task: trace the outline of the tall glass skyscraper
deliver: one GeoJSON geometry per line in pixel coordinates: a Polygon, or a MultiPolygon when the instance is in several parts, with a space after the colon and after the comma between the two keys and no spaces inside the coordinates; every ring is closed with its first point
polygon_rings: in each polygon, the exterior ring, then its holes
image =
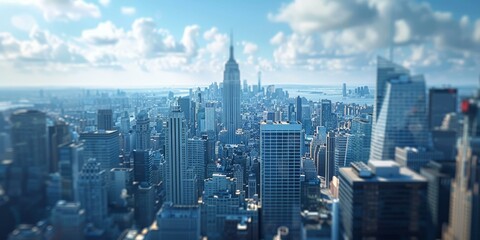
{"type": "Polygon", "coordinates": [[[235,143],[235,133],[238,128],[240,128],[241,123],[240,108],[241,89],[240,82],[240,73],[238,64],[234,58],[234,54],[233,39],[231,39],[230,52],[229,59],[225,65],[223,85],[223,120],[222,118],[224,127],[227,131],[227,143],[235,143]]]}
{"type": "Polygon", "coordinates": [[[377,95],[375,101],[374,120],[373,125],[370,158],[380,160],[393,159],[395,155],[395,147],[426,147],[428,144],[428,133],[426,106],[426,92],[425,81],[422,75],[416,76],[411,76],[406,69],[379,57],[377,75],[377,95]],[[382,87],[385,91],[380,91],[382,87]]]}
{"type": "Polygon", "coordinates": [[[288,227],[291,239],[298,239],[300,236],[300,180],[301,155],[301,149],[303,142],[303,136],[302,125],[298,123],[274,122],[261,122],[260,129],[261,179],[261,193],[263,228],[264,239],[272,239],[279,227],[283,226],[288,227]]]}
{"type": "Polygon", "coordinates": [[[178,106],[173,106],[167,124],[165,154],[167,165],[166,193],[167,201],[171,202],[175,205],[185,205],[196,204],[194,197],[197,191],[196,186],[191,186],[192,178],[196,176],[188,165],[187,160],[187,127],[185,118],[183,113],[178,106]]]}

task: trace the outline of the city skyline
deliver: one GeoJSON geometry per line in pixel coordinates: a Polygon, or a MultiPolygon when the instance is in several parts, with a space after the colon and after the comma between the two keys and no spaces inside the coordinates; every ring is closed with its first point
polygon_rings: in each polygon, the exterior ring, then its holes
{"type": "Polygon", "coordinates": [[[5,0],[0,2],[0,12],[7,21],[0,22],[0,68],[3,74],[0,87],[24,86],[105,87],[119,87],[123,88],[205,86],[212,82],[220,82],[222,78],[223,63],[228,59],[229,32],[233,31],[236,37],[234,43],[243,78],[250,84],[256,83],[258,70],[263,72],[263,85],[296,83],[314,85],[340,85],[344,82],[350,85],[373,85],[375,61],[377,55],[388,57],[393,40],[395,62],[410,68],[414,74],[423,72],[427,81],[434,85],[450,84],[454,78],[457,85],[477,85],[478,71],[475,67],[480,61],[480,15],[470,1],[455,3],[444,1],[386,1],[380,0],[358,1],[306,0],[275,2],[235,2],[221,3],[210,1],[200,3],[187,1],[179,4],[171,2],[159,3],[148,1],[137,3],[121,1],[91,1],[83,0],[50,2],[46,1],[15,1],[5,0]],[[245,18],[244,12],[250,13],[245,18]]]}

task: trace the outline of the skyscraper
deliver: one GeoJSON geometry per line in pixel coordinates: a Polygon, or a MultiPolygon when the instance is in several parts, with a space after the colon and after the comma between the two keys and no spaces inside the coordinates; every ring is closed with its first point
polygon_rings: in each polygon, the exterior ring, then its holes
{"type": "Polygon", "coordinates": [[[215,103],[213,102],[207,102],[205,106],[205,131],[216,131],[216,120],[215,107],[215,103]]]}
{"type": "Polygon", "coordinates": [[[84,146],[82,142],[78,142],[76,143],[66,143],[58,147],[59,157],[59,171],[61,178],[61,192],[62,200],[71,201],[75,201],[79,196],[75,196],[79,174],[83,166],[84,162],[84,146]]]}
{"type": "Polygon", "coordinates": [[[13,170],[16,174],[11,177],[12,184],[17,190],[15,195],[9,197],[20,197],[15,200],[19,205],[21,220],[25,222],[35,222],[39,220],[43,207],[42,203],[45,198],[45,181],[48,173],[47,142],[47,134],[46,117],[45,113],[34,110],[18,110],[12,114],[10,119],[12,124],[11,133],[11,142],[13,149],[13,170]]]}
{"type": "Polygon", "coordinates": [[[260,145],[261,167],[261,193],[263,228],[264,239],[271,239],[277,231],[278,227],[285,226],[289,228],[291,239],[298,239],[300,235],[300,174],[302,139],[302,125],[297,123],[277,122],[273,123],[269,122],[262,122],[260,126],[260,145]]]}
{"type": "Polygon", "coordinates": [[[440,127],[445,116],[449,113],[457,113],[457,89],[451,88],[430,88],[429,91],[428,114],[428,119],[430,130],[434,130],[436,127],[440,127]]]}
{"type": "Polygon", "coordinates": [[[99,229],[105,229],[107,216],[107,172],[101,168],[101,164],[91,157],[85,164],[80,172],[78,184],[78,195],[81,206],[85,211],[87,222],[92,224],[99,229]]]}
{"type": "Polygon", "coordinates": [[[139,112],[140,113],[136,116],[135,135],[136,142],[135,146],[137,150],[148,150],[150,147],[150,120],[148,116],[148,113],[144,110],[143,110],[139,112]]]}
{"type": "Polygon", "coordinates": [[[191,199],[191,195],[196,194],[193,192],[189,192],[186,185],[190,179],[186,178],[192,174],[187,174],[187,170],[192,167],[187,164],[187,128],[184,114],[178,106],[173,106],[166,124],[166,137],[165,156],[167,164],[166,194],[167,200],[175,205],[195,204],[195,202],[187,201],[191,199]]]}
{"type": "Polygon", "coordinates": [[[395,147],[428,147],[428,129],[426,115],[426,100],[425,81],[422,75],[416,76],[410,76],[405,68],[400,74],[393,70],[400,67],[395,64],[379,58],[378,67],[379,75],[377,81],[377,89],[384,87],[384,91],[377,96],[375,102],[374,118],[372,136],[370,159],[393,159],[395,155],[395,147]],[[381,105],[377,102],[381,99],[382,101],[381,105]]]}
{"type": "Polygon", "coordinates": [[[335,157],[334,159],[335,153],[335,148],[336,136],[335,132],[331,132],[333,131],[327,133],[326,141],[325,160],[325,164],[323,168],[324,172],[325,180],[326,187],[329,187],[330,183],[330,182],[335,174],[335,157]]]}
{"type": "Polygon", "coordinates": [[[52,211],[51,219],[53,227],[53,239],[60,239],[83,240],[85,235],[83,233],[85,225],[86,218],[85,217],[85,212],[82,208],[78,202],[67,202],[62,200],[58,202],[52,211]]]}
{"type": "Polygon", "coordinates": [[[117,167],[119,163],[119,155],[120,151],[119,146],[119,136],[117,130],[105,130],[107,131],[85,132],[80,134],[80,139],[84,141],[84,159],[94,158],[101,164],[101,168],[107,171],[114,167],[117,167]]]}
{"type": "Polygon", "coordinates": [[[335,125],[333,121],[332,120],[332,105],[331,100],[323,99],[321,101],[320,124],[320,126],[323,126],[327,128],[327,131],[333,130],[335,127],[335,125]]]}
{"type": "Polygon", "coordinates": [[[111,109],[99,109],[97,112],[97,129],[100,130],[113,130],[113,114],[111,109]]]}
{"type": "Polygon", "coordinates": [[[458,148],[458,153],[456,161],[456,171],[455,178],[452,183],[450,211],[450,217],[448,226],[442,238],[447,240],[460,239],[471,240],[480,238],[480,192],[479,194],[480,182],[479,178],[480,172],[480,166],[479,162],[480,154],[480,90],[475,98],[464,100],[461,105],[461,109],[464,115],[464,129],[462,138],[458,148]]]}
{"type": "Polygon", "coordinates": [[[227,131],[227,143],[235,143],[235,133],[238,128],[241,128],[240,103],[241,92],[240,83],[240,73],[238,65],[234,58],[233,36],[231,38],[230,51],[230,55],[228,60],[225,65],[223,85],[223,100],[222,104],[223,112],[223,123],[224,127],[227,131]]]}
{"type": "Polygon", "coordinates": [[[198,181],[199,194],[201,194],[203,187],[203,181],[206,176],[205,170],[206,160],[206,149],[207,143],[206,139],[195,137],[188,139],[187,146],[188,166],[194,167],[195,174],[198,181]]]}
{"type": "Polygon", "coordinates": [[[133,150],[133,165],[134,181],[139,182],[144,182],[151,183],[152,166],[152,162],[148,151],[137,150],[133,150]]]}
{"type": "Polygon", "coordinates": [[[137,187],[135,191],[135,219],[136,225],[140,230],[151,225],[155,218],[155,190],[150,184],[146,182],[141,182],[137,187]]]}
{"type": "Polygon", "coordinates": [[[352,162],[352,167],[340,168],[340,184],[339,195],[341,231],[345,239],[427,239],[427,207],[426,203],[427,185],[426,179],[407,168],[401,167],[392,160],[370,160],[368,166],[362,162],[352,162]]]}
{"type": "Polygon", "coordinates": [[[297,96],[296,100],[296,104],[295,108],[296,112],[296,120],[300,122],[302,122],[302,100],[300,96],[297,96]]]}

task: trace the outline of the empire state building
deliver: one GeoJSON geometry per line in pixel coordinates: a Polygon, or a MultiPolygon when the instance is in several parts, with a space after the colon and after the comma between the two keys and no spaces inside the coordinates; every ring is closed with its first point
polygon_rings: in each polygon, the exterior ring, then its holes
{"type": "Polygon", "coordinates": [[[240,128],[241,123],[240,110],[240,100],[241,94],[240,75],[238,63],[235,61],[234,57],[233,38],[231,37],[230,51],[230,55],[228,60],[225,65],[223,85],[223,123],[224,127],[227,131],[227,143],[236,143],[235,137],[235,133],[238,128],[240,128]]]}

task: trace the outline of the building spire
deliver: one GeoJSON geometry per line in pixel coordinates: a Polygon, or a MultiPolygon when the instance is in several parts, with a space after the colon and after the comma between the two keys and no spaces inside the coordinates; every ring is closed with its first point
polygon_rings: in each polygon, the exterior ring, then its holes
{"type": "Polygon", "coordinates": [[[233,59],[234,59],[234,49],[233,45],[234,43],[233,32],[231,29],[230,34],[230,57],[228,58],[233,59]]]}

